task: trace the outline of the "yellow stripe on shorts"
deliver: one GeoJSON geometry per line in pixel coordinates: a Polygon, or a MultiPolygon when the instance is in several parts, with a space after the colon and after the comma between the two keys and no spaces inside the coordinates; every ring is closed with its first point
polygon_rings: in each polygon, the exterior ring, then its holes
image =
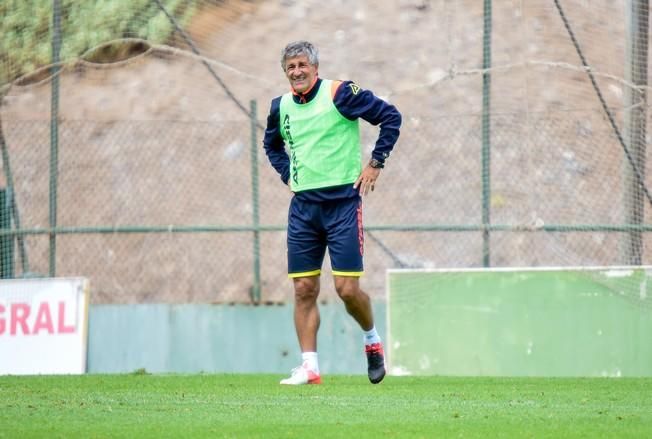
{"type": "Polygon", "coordinates": [[[352,277],[361,277],[364,273],[363,271],[355,272],[349,272],[337,271],[333,270],[333,275],[339,276],[352,277]]]}
{"type": "Polygon", "coordinates": [[[289,273],[288,276],[290,278],[307,277],[320,275],[321,271],[320,269],[316,269],[318,270],[307,271],[309,272],[289,273]]]}

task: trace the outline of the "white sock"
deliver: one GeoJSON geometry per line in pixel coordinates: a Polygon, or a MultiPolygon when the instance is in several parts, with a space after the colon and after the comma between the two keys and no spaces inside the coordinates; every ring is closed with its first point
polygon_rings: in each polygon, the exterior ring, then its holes
{"type": "Polygon", "coordinates": [[[364,331],[364,344],[367,345],[373,344],[382,342],[381,341],[381,340],[375,326],[374,326],[368,331],[364,331]]]}
{"type": "Polygon", "coordinates": [[[314,372],[319,375],[318,356],[317,352],[302,352],[302,358],[303,364],[305,364],[308,368],[314,372]]]}

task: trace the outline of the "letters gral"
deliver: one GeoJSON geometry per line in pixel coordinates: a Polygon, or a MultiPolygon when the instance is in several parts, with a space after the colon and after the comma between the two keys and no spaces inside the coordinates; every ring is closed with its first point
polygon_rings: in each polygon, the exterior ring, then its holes
{"type": "MultiPolygon", "coordinates": [[[[66,323],[66,303],[60,300],[56,305],[49,302],[42,302],[36,305],[28,303],[12,303],[7,306],[0,304],[0,337],[7,336],[47,334],[70,334],[75,333],[76,328],[75,323],[69,324],[66,323]]],[[[72,313],[68,312],[69,317],[72,313]]]]}

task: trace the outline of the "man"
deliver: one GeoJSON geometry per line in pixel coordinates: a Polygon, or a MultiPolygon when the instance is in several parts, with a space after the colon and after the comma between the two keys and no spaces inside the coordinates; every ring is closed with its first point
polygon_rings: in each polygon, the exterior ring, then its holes
{"type": "Polygon", "coordinates": [[[326,247],[329,251],[336,292],[345,304],[346,310],[363,329],[369,380],[375,384],[381,382],[385,375],[384,353],[381,340],[375,328],[369,296],[359,287],[359,278],[363,272],[363,241],[361,196],[373,191],[385,162],[398,139],[401,117],[396,108],[350,81],[334,81],[318,78],[319,59],[317,49],[307,41],[289,43],[282,52],[281,64],[291,87],[291,92],[272,100],[264,140],[264,147],[269,161],[294,194],[289,209],[287,237],[288,273],[293,282],[295,297],[294,321],[303,361],[282,384],[321,384],[317,352],[317,333],[320,322],[317,300],[320,290],[320,274],[326,247]],[[362,167],[359,139],[358,118],[380,127],[379,136],[368,163],[362,167]]]}

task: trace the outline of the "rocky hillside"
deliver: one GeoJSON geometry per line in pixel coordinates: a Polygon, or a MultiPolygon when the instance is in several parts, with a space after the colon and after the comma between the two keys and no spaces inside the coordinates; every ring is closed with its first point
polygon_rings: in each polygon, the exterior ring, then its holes
{"type": "MultiPolygon", "coordinates": [[[[328,6],[316,0],[229,1],[207,2],[186,29],[204,58],[193,55],[179,33],[165,47],[151,45],[146,52],[122,62],[109,64],[80,62],[61,73],[58,224],[67,227],[126,227],[130,233],[93,233],[60,235],[57,245],[57,274],[89,276],[96,302],[211,302],[248,301],[254,285],[253,232],[244,229],[252,224],[255,200],[252,189],[250,101],[256,101],[258,123],[264,124],[269,99],[288,90],[279,62],[281,48],[289,41],[308,38],[321,49],[320,75],[336,79],[351,79],[397,105],[404,115],[403,132],[375,193],[365,201],[365,221],[368,226],[365,287],[377,299],[384,295],[386,268],[478,267],[483,264],[482,209],[483,184],[491,184],[489,203],[492,223],[520,229],[516,232],[494,231],[489,242],[492,266],[598,265],[619,263],[619,233],[546,233],[539,230],[543,224],[612,224],[622,221],[621,180],[623,153],[555,6],[546,0],[494,2],[492,28],[490,174],[484,174],[481,160],[483,140],[482,108],[483,2],[468,0],[331,1],[328,6]],[[187,227],[196,233],[150,233],[141,227],[187,227]]],[[[23,228],[48,227],[50,81],[11,87],[0,109],[23,228]]],[[[623,1],[560,1],[585,56],[596,72],[596,80],[615,117],[621,122],[623,97],[629,89],[623,78],[625,37],[623,1]]],[[[286,275],[283,226],[290,195],[267,164],[261,149],[262,130],[254,129],[258,162],[260,223],[267,227],[260,240],[263,301],[284,301],[292,296],[286,275]]],[[[26,239],[31,272],[47,273],[48,235],[34,235],[26,239]]],[[[367,157],[375,141],[376,128],[363,127],[363,156],[367,157]]],[[[324,280],[324,300],[334,299],[330,280],[324,280]]]]}

